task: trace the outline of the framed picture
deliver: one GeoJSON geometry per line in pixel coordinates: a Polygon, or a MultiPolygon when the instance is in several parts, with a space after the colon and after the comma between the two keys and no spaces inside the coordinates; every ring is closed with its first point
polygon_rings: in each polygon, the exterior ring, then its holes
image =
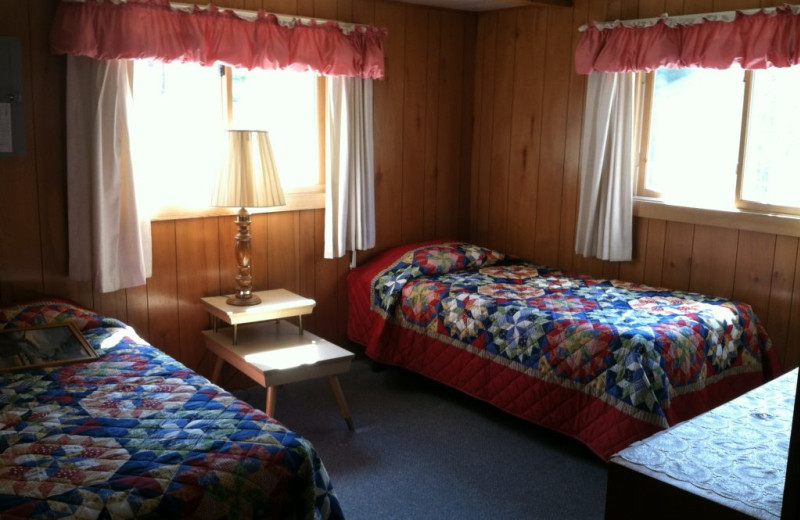
{"type": "Polygon", "coordinates": [[[97,358],[97,353],[87,342],[73,322],[68,322],[21,329],[0,330],[0,371],[5,371],[26,368],[36,368],[92,359],[97,358]]]}

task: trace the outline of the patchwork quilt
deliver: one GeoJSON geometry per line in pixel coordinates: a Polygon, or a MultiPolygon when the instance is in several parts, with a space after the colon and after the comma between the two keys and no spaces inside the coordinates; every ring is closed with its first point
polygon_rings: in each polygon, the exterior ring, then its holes
{"type": "Polygon", "coordinates": [[[295,519],[342,518],[341,509],[322,461],[307,440],[202,377],[143,340],[124,323],[62,300],[50,300],[0,309],[0,329],[21,329],[53,323],[73,322],[100,356],[95,360],[41,368],[0,372],[0,515],[3,519],[26,518],[171,518],[254,518],[295,519]]]}
{"type": "Polygon", "coordinates": [[[634,441],[716,406],[764,382],[778,372],[777,358],[765,329],[749,305],[725,299],[626,282],[573,275],[551,268],[518,261],[500,252],[461,242],[436,242],[395,248],[353,271],[348,278],[350,302],[348,330],[351,339],[366,346],[367,355],[381,362],[410,368],[487,401],[518,416],[578,438],[604,459],[634,441]]]}

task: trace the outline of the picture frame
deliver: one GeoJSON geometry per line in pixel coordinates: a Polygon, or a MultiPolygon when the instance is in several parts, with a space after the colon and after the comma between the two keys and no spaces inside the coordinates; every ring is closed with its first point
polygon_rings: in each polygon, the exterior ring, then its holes
{"type": "Polygon", "coordinates": [[[50,324],[26,328],[0,330],[0,372],[16,370],[26,368],[39,368],[59,365],[71,362],[86,361],[97,358],[98,354],[85,339],[74,323],[70,322],[50,324]]]}

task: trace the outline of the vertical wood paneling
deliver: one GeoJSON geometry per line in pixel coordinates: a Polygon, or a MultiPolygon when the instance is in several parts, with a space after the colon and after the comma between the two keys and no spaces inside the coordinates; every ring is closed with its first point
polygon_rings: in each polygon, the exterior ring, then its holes
{"type": "Polygon", "coordinates": [[[648,226],[648,221],[644,219],[635,218],[633,224],[633,243],[632,260],[629,262],[623,262],[620,266],[620,270],[619,275],[620,279],[636,282],[643,282],[646,256],[646,249],[648,226]]]}
{"type": "Polygon", "coordinates": [[[180,360],[189,367],[206,371],[210,370],[210,362],[205,355],[200,331],[208,326],[209,319],[202,307],[201,298],[220,294],[220,280],[219,275],[220,263],[216,219],[182,219],[175,223],[177,282],[178,316],[180,351],[180,360]],[[197,240],[201,236],[205,240],[197,240]]]}
{"type": "Polygon", "coordinates": [[[516,16],[513,11],[502,11],[497,14],[495,61],[495,68],[493,94],[493,116],[490,123],[492,136],[490,153],[491,171],[489,177],[492,187],[488,199],[489,210],[488,215],[488,233],[485,245],[500,250],[506,250],[506,231],[509,191],[508,173],[511,130],[509,123],[512,117],[512,107],[514,78],[515,44],[517,35],[516,16]]]}
{"type": "Polygon", "coordinates": [[[767,319],[764,324],[776,345],[787,345],[787,350],[783,356],[784,367],[790,368],[785,362],[793,358],[787,351],[800,352],[800,346],[789,344],[788,340],[792,315],[792,291],[795,284],[795,266],[798,260],[798,247],[800,247],[798,238],[778,236],[776,242],[770,289],[770,298],[767,319]]]}
{"type": "Polygon", "coordinates": [[[422,192],[424,203],[422,210],[422,237],[426,230],[435,229],[437,217],[437,204],[440,199],[438,192],[438,159],[440,142],[434,136],[438,136],[439,109],[441,96],[440,85],[440,73],[442,61],[441,52],[441,35],[442,17],[440,12],[427,13],[427,27],[426,82],[424,133],[423,143],[425,147],[422,192]]]}
{"type": "MultiPolygon", "coordinates": [[[[323,259],[323,241],[318,239],[315,243],[315,262],[313,267],[315,274],[315,289],[314,298],[317,303],[314,312],[317,322],[317,328],[315,332],[322,337],[328,339],[335,338],[336,328],[334,323],[337,318],[336,306],[338,301],[336,293],[338,289],[337,274],[337,264],[335,260],[323,259]]],[[[318,209],[315,213],[315,233],[321,237],[324,232],[324,211],[318,209]]]]}
{"type": "MultiPolygon", "coordinates": [[[[579,149],[580,145],[585,97],[583,94],[586,89],[586,77],[582,75],[570,74],[568,103],[566,116],[567,124],[561,205],[560,228],[561,238],[559,243],[557,263],[562,269],[569,270],[573,268],[575,234],[579,193],[579,153],[570,153],[570,150],[579,149]]],[[[589,21],[589,0],[578,0],[573,9],[571,54],[573,54],[580,38],[579,27],[589,21]]]]}
{"type": "MultiPolygon", "coordinates": [[[[469,184],[464,182],[465,174],[460,161],[451,158],[461,156],[462,134],[458,131],[452,131],[452,126],[443,124],[444,121],[452,121],[455,127],[461,129],[469,124],[470,116],[462,109],[467,95],[461,87],[463,83],[465,53],[464,42],[466,32],[463,15],[445,10],[441,17],[440,54],[438,72],[436,124],[436,140],[438,144],[433,176],[436,180],[435,217],[435,235],[442,237],[459,237],[459,222],[466,219],[466,214],[461,212],[462,203],[461,186],[469,184]]],[[[467,102],[471,105],[472,99],[468,97],[467,102]]]]}
{"type": "Polygon", "coordinates": [[[688,290],[691,271],[691,256],[693,240],[693,226],[689,224],[668,222],[666,226],[664,256],[661,284],[669,288],[680,290],[688,290]]]}
{"type": "Polygon", "coordinates": [[[424,192],[425,184],[425,115],[426,101],[428,18],[425,10],[415,7],[406,11],[406,37],[404,43],[403,94],[403,133],[402,190],[401,194],[402,200],[401,238],[403,242],[414,242],[420,240],[424,233],[424,215],[426,200],[430,195],[424,192]]]}
{"type": "Polygon", "coordinates": [[[380,201],[380,211],[376,212],[376,248],[381,249],[400,243],[402,239],[401,214],[402,209],[403,163],[404,156],[403,141],[404,101],[404,87],[405,11],[401,6],[385,3],[375,3],[375,24],[388,30],[388,35],[384,42],[386,78],[374,86],[374,111],[375,183],[376,201],[380,201]]]}
{"type": "Polygon", "coordinates": [[[297,216],[297,212],[268,213],[267,225],[268,231],[267,252],[269,268],[266,289],[283,288],[293,292],[298,292],[300,283],[298,256],[299,249],[298,236],[299,229],[297,216]]]}
{"type": "Polygon", "coordinates": [[[569,91],[568,87],[572,70],[572,13],[566,9],[547,9],[547,32],[545,68],[544,72],[547,79],[544,86],[543,115],[543,130],[541,140],[539,183],[536,210],[535,258],[538,263],[555,266],[558,262],[558,251],[560,240],[561,193],[562,193],[566,136],[566,117],[569,91]]]}
{"type": "Polygon", "coordinates": [[[737,255],[733,298],[749,303],[762,320],[768,321],[769,299],[776,239],[776,235],[744,231],[740,231],[737,255]]]}
{"type": "Polygon", "coordinates": [[[462,72],[462,114],[459,121],[461,150],[466,153],[461,153],[456,163],[459,167],[460,178],[459,183],[459,209],[464,215],[459,221],[459,237],[468,238],[472,233],[474,221],[471,191],[473,187],[471,182],[475,175],[475,170],[472,166],[474,158],[474,145],[473,137],[480,112],[474,102],[477,95],[477,74],[478,46],[477,41],[479,33],[477,17],[464,17],[464,60],[462,72]]]}
{"type": "Polygon", "coordinates": [[[21,77],[24,91],[22,97],[27,155],[22,157],[0,157],[0,180],[2,184],[3,202],[0,206],[0,222],[5,223],[0,230],[0,297],[8,301],[26,299],[42,293],[44,288],[42,276],[43,256],[40,232],[41,223],[36,164],[31,158],[36,156],[35,125],[30,124],[34,115],[33,97],[28,95],[32,90],[33,75],[31,56],[31,30],[28,20],[29,3],[12,0],[3,0],[0,4],[0,11],[6,15],[0,18],[0,34],[19,38],[22,57],[21,77]]]}
{"type": "Polygon", "coordinates": [[[519,10],[517,15],[515,61],[513,93],[513,109],[511,117],[509,177],[509,185],[507,207],[507,225],[508,229],[506,249],[508,253],[526,258],[533,258],[533,243],[529,238],[536,225],[536,208],[538,197],[538,177],[539,145],[541,138],[541,112],[544,78],[538,71],[544,67],[545,47],[542,37],[545,33],[543,29],[546,18],[541,10],[519,10]]]}
{"type": "Polygon", "coordinates": [[[175,232],[175,222],[154,222],[152,226],[153,273],[147,284],[147,299],[149,331],[145,338],[154,345],[174,357],[180,358],[180,347],[178,309],[179,309],[177,274],[178,269],[176,251],[175,232]]]}
{"type": "Polygon", "coordinates": [[[730,258],[735,258],[738,234],[736,230],[696,225],[694,232],[694,241],[692,251],[692,263],[689,287],[691,291],[728,298],[732,297],[735,270],[730,258]]]}
{"type": "Polygon", "coordinates": [[[489,196],[493,188],[491,159],[493,142],[492,125],[494,111],[495,63],[498,17],[495,12],[481,17],[479,24],[479,41],[483,44],[478,50],[478,64],[476,82],[476,108],[479,112],[474,130],[477,137],[473,144],[472,195],[471,215],[475,218],[470,230],[472,238],[479,243],[486,243],[489,239],[489,214],[491,210],[489,196]]]}
{"type": "Polygon", "coordinates": [[[791,304],[789,316],[789,327],[788,338],[783,349],[781,344],[776,345],[779,351],[783,350],[784,365],[784,369],[788,370],[797,366],[800,364],[800,250],[798,253],[795,267],[794,282],[792,291],[791,304]]]}
{"type": "Polygon", "coordinates": [[[653,286],[660,286],[662,283],[662,276],[665,238],[666,232],[666,222],[662,220],[648,220],[648,228],[647,241],[645,251],[644,283],[653,286]]]}
{"type": "MultiPolygon", "coordinates": [[[[313,210],[299,212],[299,254],[297,260],[299,279],[298,294],[308,298],[315,299],[316,287],[315,270],[306,266],[313,266],[315,262],[315,244],[319,241],[316,232],[316,218],[313,210]]],[[[316,330],[317,316],[313,313],[309,316],[304,318],[304,325],[311,330],[316,330]]]]}

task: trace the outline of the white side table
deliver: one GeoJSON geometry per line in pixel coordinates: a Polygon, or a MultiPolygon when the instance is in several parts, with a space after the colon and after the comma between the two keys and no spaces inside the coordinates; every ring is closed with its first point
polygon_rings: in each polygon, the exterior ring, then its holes
{"type": "Polygon", "coordinates": [[[277,394],[277,386],[318,377],[327,377],[341,412],[350,430],[354,427],[337,375],[348,371],[354,354],[302,329],[302,321],[299,327],[279,318],[309,314],[315,305],[314,300],[307,299],[282,289],[257,292],[262,302],[253,306],[241,307],[227,305],[225,296],[209,297],[201,299],[208,310],[215,318],[214,329],[203,331],[206,347],[218,357],[212,376],[213,382],[218,382],[223,364],[227,362],[264,387],[267,393],[265,412],[273,416],[277,394]],[[217,318],[232,326],[217,328],[217,318]],[[276,320],[274,324],[262,322],[276,320]]]}

